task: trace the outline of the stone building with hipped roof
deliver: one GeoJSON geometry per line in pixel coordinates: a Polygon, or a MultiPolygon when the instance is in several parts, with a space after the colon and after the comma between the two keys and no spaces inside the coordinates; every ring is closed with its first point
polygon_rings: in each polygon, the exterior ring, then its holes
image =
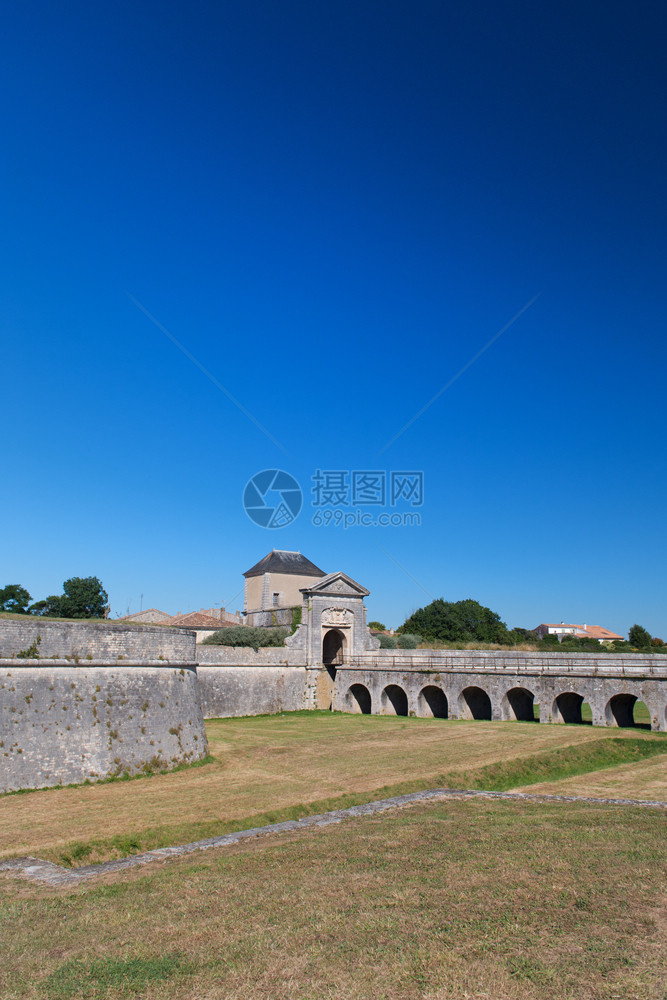
{"type": "Polygon", "coordinates": [[[244,573],[245,583],[244,612],[246,625],[266,627],[292,624],[292,608],[301,607],[303,599],[302,590],[311,587],[327,574],[300,552],[274,549],[244,573]]]}

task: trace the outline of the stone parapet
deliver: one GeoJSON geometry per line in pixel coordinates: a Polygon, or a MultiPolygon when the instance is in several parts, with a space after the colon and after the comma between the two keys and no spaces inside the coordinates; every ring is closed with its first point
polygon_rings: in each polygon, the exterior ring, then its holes
{"type": "Polygon", "coordinates": [[[359,653],[345,658],[346,665],[371,670],[423,671],[428,670],[512,672],[521,673],[558,673],[607,674],[615,676],[667,676],[667,656],[656,654],[615,655],[594,653],[573,655],[569,653],[540,653],[517,651],[455,650],[423,650],[405,651],[382,650],[372,653],[359,653]]]}
{"type": "Polygon", "coordinates": [[[305,656],[301,651],[289,649],[285,647],[265,647],[257,649],[250,647],[236,647],[217,645],[198,645],[196,649],[196,657],[199,665],[257,666],[305,666],[305,656]]]}
{"type": "Polygon", "coordinates": [[[69,658],[104,660],[108,662],[120,659],[146,660],[195,661],[195,632],[189,629],[107,622],[55,621],[38,617],[27,617],[23,619],[0,619],[0,657],[14,657],[34,646],[38,659],[69,658]]]}

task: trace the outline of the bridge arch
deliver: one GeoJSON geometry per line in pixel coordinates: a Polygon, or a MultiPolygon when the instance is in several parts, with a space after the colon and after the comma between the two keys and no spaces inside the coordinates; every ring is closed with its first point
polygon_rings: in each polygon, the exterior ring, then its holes
{"type": "Polygon", "coordinates": [[[345,703],[348,710],[353,713],[358,714],[371,714],[372,706],[371,694],[366,686],[360,683],[354,683],[349,688],[345,696],[345,703]]]}
{"type": "Polygon", "coordinates": [[[554,701],[552,713],[555,722],[570,724],[583,724],[582,711],[582,707],[584,703],[584,697],[580,694],[569,691],[557,695],[554,701]]]}
{"type": "Polygon", "coordinates": [[[502,720],[525,721],[535,721],[534,710],[534,694],[526,688],[518,686],[508,690],[502,700],[502,720]]]}
{"type": "Polygon", "coordinates": [[[448,718],[448,703],[446,695],[442,689],[434,685],[426,685],[420,692],[418,698],[418,716],[423,717],[448,718]]]}
{"type": "Polygon", "coordinates": [[[387,715],[391,715],[408,716],[408,700],[406,692],[399,685],[391,684],[385,687],[381,695],[381,713],[387,715]]]}
{"type": "Polygon", "coordinates": [[[626,692],[614,695],[610,698],[605,707],[605,723],[610,726],[651,728],[650,713],[648,721],[637,721],[637,708],[641,710],[648,710],[648,706],[636,695],[626,692]]]}
{"type": "Polygon", "coordinates": [[[464,719],[483,720],[492,720],[492,708],[489,696],[482,688],[475,686],[470,686],[463,689],[459,698],[460,717],[464,719]]]}

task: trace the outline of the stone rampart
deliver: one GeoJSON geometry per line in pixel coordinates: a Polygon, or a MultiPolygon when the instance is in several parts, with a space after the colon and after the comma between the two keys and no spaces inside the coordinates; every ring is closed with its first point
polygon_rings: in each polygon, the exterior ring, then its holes
{"type": "Polygon", "coordinates": [[[182,628],[136,625],[109,622],[53,621],[37,617],[23,619],[0,619],[0,657],[13,657],[36,644],[38,658],[73,658],[115,661],[121,658],[127,660],[153,660],[160,659],[192,662],[196,660],[194,631],[182,628]]]}
{"type": "Polygon", "coordinates": [[[204,718],[247,716],[297,710],[314,707],[311,671],[305,667],[305,653],[282,647],[249,648],[211,645],[198,645],[197,649],[199,685],[204,718]]]}
{"type": "Polygon", "coordinates": [[[303,666],[305,662],[305,655],[301,652],[282,647],[264,647],[256,650],[250,647],[236,647],[217,645],[198,645],[196,649],[196,658],[199,664],[205,665],[248,666],[303,666]]]}
{"type": "Polygon", "coordinates": [[[196,664],[158,661],[110,664],[92,661],[77,665],[64,660],[48,661],[0,659],[0,792],[93,780],[127,771],[133,773],[201,759],[208,751],[197,682],[196,664]]]}
{"type": "Polygon", "coordinates": [[[293,711],[314,707],[310,679],[311,671],[304,666],[212,665],[200,664],[197,669],[201,701],[204,718],[234,717],[276,713],[283,711],[293,711]]]}

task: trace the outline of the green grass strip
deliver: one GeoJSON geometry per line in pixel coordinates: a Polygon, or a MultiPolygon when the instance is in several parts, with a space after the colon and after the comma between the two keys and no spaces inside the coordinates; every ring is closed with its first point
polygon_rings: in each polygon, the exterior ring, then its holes
{"type": "Polygon", "coordinates": [[[493,791],[505,791],[512,788],[543,782],[553,782],[568,778],[643,760],[667,752],[667,741],[627,737],[610,737],[577,745],[564,747],[528,756],[495,763],[474,770],[443,775],[441,780],[450,787],[453,781],[459,787],[493,791]]]}
{"type": "Polygon", "coordinates": [[[142,957],[106,958],[86,962],[70,959],[54,971],[44,982],[48,997],[60,1000],[81,996],[84,989],[86,997],[105,998],[110,991],[115,995],[137,997],[149,987],[158,985],[178,974],[186,974],[194,969],[193,963],[184,961],[180,955],[167,954],[148,958],[142,957]]]}

